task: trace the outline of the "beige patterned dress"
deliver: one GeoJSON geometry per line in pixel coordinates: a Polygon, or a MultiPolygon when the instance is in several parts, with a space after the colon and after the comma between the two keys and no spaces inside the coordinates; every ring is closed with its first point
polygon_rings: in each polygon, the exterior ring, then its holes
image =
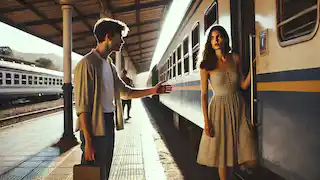
{"type": "Polygon", "coordinates": [[[214,137],[207,136],[203,130],[203,132],[200,143],[197,160],[197,163],[211,167],[218,167],[233,166],[237,164],[241,164],[245,162],[255,160],[255,153],[253,145],[253,142],[245,113],[245,105],[244,100],[239,92],[240,88],[240,79],[236,67],[235,61],[231,61],[233,62],[227,70],[223,72],[213,72],[210,77],[211,88],[213,86],[214,94],[208,106],[208,111],[209,123],[212,123],[214,131],[214,137]]]}

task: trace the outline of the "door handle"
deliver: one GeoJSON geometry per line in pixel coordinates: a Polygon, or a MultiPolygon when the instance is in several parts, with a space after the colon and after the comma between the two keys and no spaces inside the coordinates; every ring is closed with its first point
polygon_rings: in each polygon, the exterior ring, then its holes
{"type": "Polygon", "coordinates": [[[253,34],[249,34],[249,42],[250,58],[250,73],[251,71],[250,76],[251,81],[250,84],[251,82],[250,90],[251,96],[249,97],[251,97],[250,101],[251,105],[250,108],[251,106],[251,115],[250,113],[251,119],[251,125],[253,126],[255,125],[254,120],[254,103],[256,100],[253,95],[254,95],[254,79],[253,72],[254,74],[253,65],[253,42],[252,42],[255,37],[255,35],[253,34]]]}

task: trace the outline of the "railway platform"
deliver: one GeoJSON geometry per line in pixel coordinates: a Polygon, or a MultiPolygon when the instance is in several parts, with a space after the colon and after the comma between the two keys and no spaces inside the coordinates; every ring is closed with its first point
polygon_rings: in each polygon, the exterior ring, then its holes
{"type": "MultiPolygon", "coordinates": [[[[67,151],[62,151],[57,147],[53,146],[61,137],[63,130],[63,111],[35,118],[24,122],[0,129],[0,180],[7,180],[11,179],[20,180],[47,179],[57,179],[62,180],[73,179],[73,166],[80,163],[81,152],[79,144],[75,146],[67,151]]],[[[132,112],[131,113],[132,118],[125,123],[125,129],[121,131],[116,131],[114,155],[109,179],[126,180],[132,180],[136,179],[141,180],[163,180],[167,179],[157,153],[156,146],[152,134],[157,133],[151,124],[148,116],[140,100],[133,100],[132,112]]],[[[80,143],[79,132],[75,132],[76,137],[80,143]]],[[[74,113],[74,122],[77,119],[74,113]]]]}

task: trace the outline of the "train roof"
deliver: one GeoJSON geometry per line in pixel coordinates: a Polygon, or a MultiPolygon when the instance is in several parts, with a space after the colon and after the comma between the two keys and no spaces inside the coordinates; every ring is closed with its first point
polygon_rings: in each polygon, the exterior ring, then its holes
{"type": "MultiPolygon", "coordinates": [[[[6,55],[1,55],[0,53],[0,59],[3,59],[5,61],[18,63],[22,63],[28,65],[40,65],[39,63],[35,62],[31,62],[24,60],[20,58],[10,56],[6,55]]],[[[1,52],[1,48],[0,50],[1,52]]]]}
{"type": "Polygon", "coordinates": [[[63,76],[63,72],[59,71],[52,70],[38,67],[32,65],[28,65],[22,64],[11,62],[5,61],[2,59],[0,59],[0,67],[4,67],[7,68],[20,70],[32,72],[39,73],[48,74],[58,76],[63,76]]]}

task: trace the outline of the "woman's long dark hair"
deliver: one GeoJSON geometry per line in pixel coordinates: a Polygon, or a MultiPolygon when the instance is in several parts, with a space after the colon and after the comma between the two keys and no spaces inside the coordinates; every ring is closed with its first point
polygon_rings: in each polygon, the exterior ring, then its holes
{"type": "Polygon", "coordinates": [[[217,65],[218,59],[216,55],[215,51],[212,47],[211,41],[212,39],[212,32],[216,30],[217,31],[219,32],[223,39],[224,49],[222,49],[222,54],[225,54],[231,51],[231,48],[229,44],[229,37],[226,31],[223,27],[219,25],[216,25],[212,27],[207,35],[208,36],[207,39],[202,56],[202,58],[199,58],[200,62],[200,68],[202,69],[209,70],[213,70],[217,68],[217,65]]]}

